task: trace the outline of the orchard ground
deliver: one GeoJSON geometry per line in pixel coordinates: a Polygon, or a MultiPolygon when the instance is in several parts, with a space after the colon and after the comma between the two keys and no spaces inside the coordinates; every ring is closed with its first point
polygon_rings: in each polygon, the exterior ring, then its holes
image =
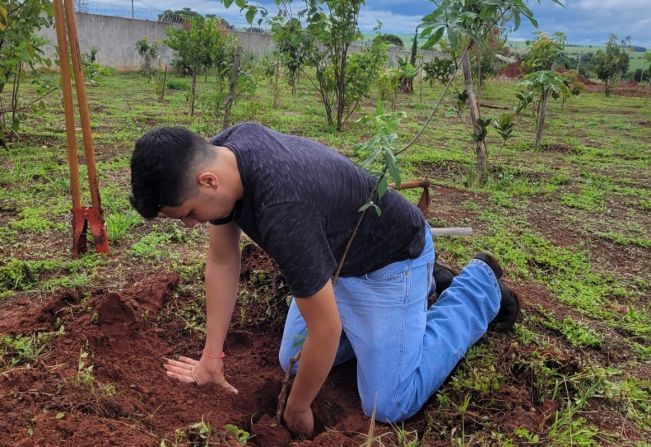
{"type": "MultiPolygon", "coordinates": [[[[396,426],[371,423],[361,412],[355,384],[354,362],[334,369],[314,405],[320,432],[312,441],[295,441],[272,421],[282,377],[277,353],[289,291],[270,259],[243,238],[242,286],[226,348],[226,376],[241,393],[232,397],[216,387],[199,388],[171,382],[164,376],[163,358],[181,355],[199,356],[203,342],[205,321],[202,283],[207,237],[205,228],[189,230],[172,221],[144,221],[129,207],[129,159],[135,140],[152,126],[185,125],[208,137],[221,129],[215,117],[188,114],[187,90],[168,90],[164,102],[158,102],[152,82],[134,73],[103,77],[88,90],[104,212],[111,242],[111,256],[89,255],[71,259],[70,202],[64,121],[59,97],[49,96],[45,113],[28,117],[12,147],[0,149],[0,382],[0,445],[322,445],[445,446],[449,445],[648,446],[651,439],[651,105],[643,96],[611,96],[588,92],[565,103],[551,102],[541,151],[533,151],[535,120],[528,111],[516,120],[515,136],[504,145],[495,131],[489,133],[490,180],[484,188],[475,185],[473,145],[467,128],[445,104],[419,142],[399,159],[403,178],[429,178],[433,185],[428,219],[433,226],[473,226],[473,237],[437,239],[438,258],[461,268],[477,250],[490,250],[502,261],[508,282],[524,300],[523,317],[512,334],[489,334],[471,349],[442,388],[415,418],[396,426]]],[[[280,107],[273,108],[271,86],[262,78],[254,95],[234,106],[234,121],[255,120],[280,131],[317,139],[359,162],[353,146],[374,134],[372,123],[353,121],[375,111],[375,99],[369,99],[341,133],[327,127],[320,101],[305,78],[293,98],[283,83],[280,107]]],[[[422,102],[417,81],[414,95],[399,95],[396,109],[409,114],[398,130],[404,144],[419,130],[442,87],[422,84],[422,102]]],[[[497,116],[515,106],[513,81],[488,80],[480,95],[484,115],[497,116]]],[[[200,77],[199,95],[210,90],[210,76],[206,84],[200,77]]],[[[177,87],[189,87],[188,79],[173,78],[177,87]]],[[[415,202],[419,193],[412,189],[404,194],[415,202]]]]}

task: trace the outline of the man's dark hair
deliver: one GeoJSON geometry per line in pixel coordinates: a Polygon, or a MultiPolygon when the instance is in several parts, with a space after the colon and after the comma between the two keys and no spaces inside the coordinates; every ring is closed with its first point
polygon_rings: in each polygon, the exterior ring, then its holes
{"type": "Polygon", "coordinates": [[[202,137],[182,127],[161,127],[148,132],[137,141],[131,160],[131,177],[132,193],[130,197],[130,202],[137,212],[145,218],[150,219],[156,217],[163,206],[180,206],[190,195],[193,182],[191,178],[191,171],[194,166],[210,158],[214,153],[210,150],[209,145],[202,137]]]}

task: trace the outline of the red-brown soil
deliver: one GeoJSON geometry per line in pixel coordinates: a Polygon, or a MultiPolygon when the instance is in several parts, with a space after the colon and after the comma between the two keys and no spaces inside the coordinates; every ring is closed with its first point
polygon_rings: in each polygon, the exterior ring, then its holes
{"type": "MultiPolygon", "coordinates": [[[[119,292],[97,291],[86,300],[73,290],[54,294],[39,306],[19,299],[1,309],[0,333],[13,335],[52,330],[63,323],[65,334],[54,337],[42,355],[33,364],[19,365],[0,374],[0,410],[4,415],[0,420],[0,445],[63,445],[72,446],[105,445],[136,446],[158,445],[163,437],[173,442],[175,429],[181,429],[185,437],[186,428],[203,419],[214,428],[210,445],[239,445],[233,436],[222,427],[228,423],[251,432],[249,444],[263,446],[300,445],[336,446],[361,444],[359,434],[367,431],[368,419],[362,414],[356,390],[354,364],[343,365],[333,371],[313,407],[320,434],[312,441],[294,441],[284,427],[275,425],[276,400],[284,377],[276,359],[280,336],[279,327],[261,327],[231,331],[227,340],[225,365],[228,379],[240,392],[234,396],[213,385],[200,387],[173,382],[164,375],[163,358],[184,354],[197,357],[203,345],[176,320],[165,326],[157,326],[157,316],[180,279],[175,273],[152,275],[119,292]],[[79,383],[77,376],[81,349],[89,353],[85,366],[93,364],[93,385],[79,383]],[[115,386],[115,396],[101,390],[107,385],[115,386]],[[179,346],[190,347],[190,352],[178,352],[179,346]]],[[[254,250],[249,259],[256,264],[264,264],[269,261],[254,250]]],[[[246,261],[242,272],[245,277],[252,268],[246,261]]]]}

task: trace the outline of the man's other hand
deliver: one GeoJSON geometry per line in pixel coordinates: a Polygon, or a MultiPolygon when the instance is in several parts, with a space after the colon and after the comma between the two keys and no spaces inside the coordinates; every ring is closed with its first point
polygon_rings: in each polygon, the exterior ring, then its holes
{"type": "Polygon", "coordinates": [[[218,358],[209,358],[204,356],[198,361],[181,355],[178,360],[166,359],[164,365],[167,376],[183,383],[194,383],[198,385],[203,385],[209,383],[214,383],[220,385],[228,391],[236,394],[239,392],[234,387],[227,382],[224,376],[224,368],[222,359],[218,358]]]}
{"type": "Polygon", "coordinates": [[[314,419],[312,411],[310,407],[301,410],[293,409],[289,406],[287,406],[284,411],[283,418],[286,426],[293,435],[302,438],[311,438],[314,433],[314,419]]]}

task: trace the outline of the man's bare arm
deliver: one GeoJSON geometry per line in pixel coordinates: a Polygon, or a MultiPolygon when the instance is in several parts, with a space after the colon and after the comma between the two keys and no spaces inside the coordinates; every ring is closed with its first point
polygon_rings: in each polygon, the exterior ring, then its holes
{"type": "Polygon", "coordinates": [[[296,302],[303,317],[306,322],[308,335],[302,348],[299,368],[287,402],[287,406],[284,414],[286,423],[291,430],[298,434],[310,436],[315,428],[310,407],[333,365],[340,339],[342,328],[331,281],[328,281],[324,287],[314,295],[308,298],[297,298],[296,302]]]}
{"type": "Polygon", "coordinates": [[[237,294],[240,270],[240,230],[234,223],[209,226],[209,246],[205,274],[205,286],[207,315],[205,351],[211,355],[216,355],[222,352],[224,342],[230,323],[237,294]]]}
{"type": "Polygon", "coordinates": [[[204,352],[199,361],[186,357],[181,357],[177,360],[167,360],[165,367],[168,376],[184,383],[194,383],[198,384],[215,383],[220,385],[229,391],[237,393],[236,389],[225,380],[224,373],[224,365],[220,355],[229,326],[236,298],[239,279],[240,265],[239,228],[233,224],[209,227],[210,240],[205,275],[206,305],[207,310],[206,341],[204,352]]]}

